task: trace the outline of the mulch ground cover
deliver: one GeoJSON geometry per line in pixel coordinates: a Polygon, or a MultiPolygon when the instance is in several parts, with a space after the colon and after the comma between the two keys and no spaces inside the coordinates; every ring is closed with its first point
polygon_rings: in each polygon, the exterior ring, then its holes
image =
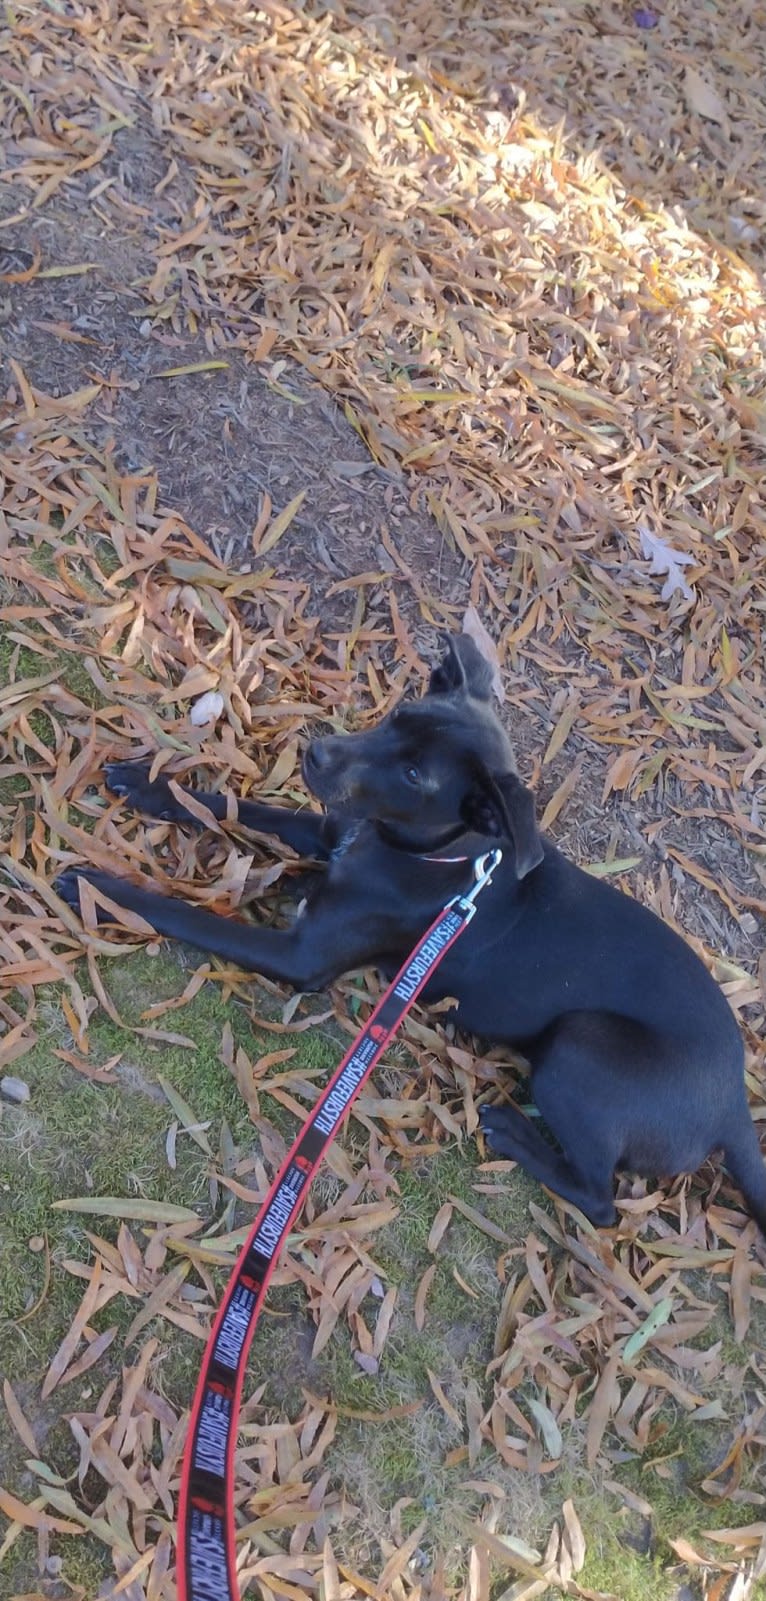
{"type": "MultiPolygon", "coordinates": [[[[2,843],[0,1069],[21,1075],[50,985],[60,985],[71,1068],[99,1083],[114,1065],[93,1062],[88,1033],[96,1007],[125,1026],[109,987],[115,939],[96,927],[96,893],[84,896],[84,928],[51,887],[60,868],[78,861],[151,873],[157,885],[220,911],[272,910],[294,871],[226,828],[193,837],[133,819],[101,786],[105,760],[142,756],[178,781],[201,775],[242,795],[300,798],[300,742],[315,723],[362,727],[426,679],[440,628],[484,629],[506,684],[506,712],[555,837],[687,932],[723,985],[745,1031],[754,1116],[765,1119],[766,708],[763,671],[766,598],[766,333],[758,255],[766,214],[766,14],[763,7],[430,6],[149,4],[7,4],[1,50],[0,307],[7,326],[34,291],[57,297],[100,271],[71,234],[65,260],[50,256],[43,219],[82,211],[84,240],[133,236],[109,347],[67,312],[33,318],[34,336],[75,351],[76,387],[31,381],[17,339],[4,374],[0,469],[2,843]],[[256,368],[265,394],[291,401],[294,478],[254,490],[252,516],[229,543],[168,500],[153,464],[125,463],[119,411],[180,382],[191,386],[185,446],[203,456],[213,386],[241,364],[256,368]],[[371,464],[381,504],[318,583],[301,554],[318,537],[300,467],[306,379],[332,393],[363,448],[334,462],[345,496],[371,464]],[[131,316],[149,355],[139,370],[121,361],[118,318],[131,316]],[[431,532],[410,542],[399,502],[431,532]]],[[[598,1235],[568,1208],[531,1206],[526,1244],[514,1248],[482,1203],[512,1182],[506,1163],[479,1166],[472,1222],[493,1242],[503,1294],[486,1386],[457,1417],[457,1458],[483,1507],[465,1528],[466,1568],[457,1588],[439,1565],[419,1571],[420,1524],[407,1532],[396,1507],[377,1573],[360,1574],[334,1554],[324,1462],[338,1421],[332,1398],[308,1394],[291,1422],[246,1408],[239,1475],[244,1573],[262,1596],[485,1598],[501,1572],[504,1595],[578,1594],[587,1536],[569,1499],[543,1556],[514,1539],[491,1462],[534,1475],[555,1473],[567,1424],[583,1420],[585,1468],[661,1450],[664,1406],[715,1419],[722,1353],[704,1337],[715,1316],[709,1286],[726,1286],[735,1340],[745,1342],[766,1292],[763,1244],[719,1170],[652,1190],[623,1181],[620,1230],[598,1235]]],[[[272,987],[274,1052],[253,1063],[224,1036],[220,1046],[262,1137],[264,1155],[224,1166],[183,1096],[168,1092],[176,1127],[201,1141],[219,1185],[212,1208],[62,1195],[61,1206],[118,1222],[90,1235],[90,1257],[51,1265],[84,1280],[80,1306],[42,1381],[42,1401],[90,1372],[94,1403],[67,1416],[81,1459],[73,1483],[39,1460],[31,1421],[6,1381],[6,1415],[35,1465],[35,1495],[0,1488],[6,1558],[23,1528],[37,1531],[42,1573],[57,1535],[92,1535],[111,1552],[115,1595],[157,1601],[173,1594],[174,1514],[185,1419],[152,1382],[153,1355],[175,1326],[202,1338],[240,1231],[221,1225],[223,1202],[261,1198],[281,1142],[259,1107],[265,1085],[299,1116],[318,1091],[280,1052],[279,1033],[331,1012],[344,1036],[375,990],[374,980],[293,1006],[272,987]],[[136,1304],[122,1373],[98,1389],[99,1368],[118,1331],[98,1315],[120,1296],[136,1304]]],[[[378,1371],[396,1310],[396,1289],[380,1284],[375,1242],[393,1215],[391,1172],[477,1130],[475,1098],[493,1085],[497,1065],[421,1016],[405,1035],[419,1073],[356,1120],[367,1147],[334,1155],[340,1200],[313,1203],[280,1280],[305,1285],[319,1349],[345,1321],[363,1372],[378,1371]]],[[[674,1552],[714,1601],[749,1596],[766,1569],[766,1497],[744,1484],[766,1441],[766,1355],[754,1342],[740,1414],[700,1492],[732,1513],[700,1549],[679,1538],[674,1552]]],[[[184,1009],[213,971],[206,963],[133,1031],[152,1045],[184,1040],[184,1009]]],[[[460,1199],[439,1208],[429,1242],[435,1259],[457,1209],[460,1199]]],[[[143,924],[122,913],[126,954],[147,939],[143,924]]],[[[223,995],[243,994],[240,974],[213,970],[223,995]]],[[[427,1321],[430,1268],[417,1289],[416,1318],[427,1321]]],[[[428,1404],[455,1410],[434,1374],[428,1404]]]]}

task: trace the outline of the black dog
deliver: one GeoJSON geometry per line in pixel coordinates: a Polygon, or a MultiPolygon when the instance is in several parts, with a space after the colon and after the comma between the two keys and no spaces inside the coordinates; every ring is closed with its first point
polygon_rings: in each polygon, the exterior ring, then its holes
{"type": "MultiPolygon", "coordinates": [[[[143,915],[159,933],[183,940],[249,970],[305,990],[321,989],[343,973],[372,963],[390,978],[448,897],[469,887],[472,858],[499,843],[504,858],[472,924],[425,989],[428,1000],[455,996],[463,1030],[520,1048],[531,1064],[532,1094],[560,1150],[514,1107],[482,1107],[481,1124],[493,1152],[516,1160],[548,1188],[575,1204],[599,1227],[614,1223],[613,1177],[617,1167],[649,1176],[693,1171],[717,1148],[766,1234],[766,1172],[746,1099],[741,1035],[726,1000],[693,951],[648,909],[568,862],[536,828],[532,795],[518,779],[508,739],[490,704],[490,671],[470,639],[456,638],[420,702],[403,702],[371,732],[311,741],[304,757],[304,777],[326,815],[240,802],[238,822],[328,864],[321,882],[292,928],[282,931],[237,922],[102,873],[70,871],[57,881],[59,892],[75,906],[82,875],[117,902],[143,915]]],[[[193,821],[163,781],[150,783],[146,766],[116,763],[106,770],[110,788],[152,818],[193,821]]],[[[227,818],[223,796],[199,796],[218,819],[227,818]]]]}

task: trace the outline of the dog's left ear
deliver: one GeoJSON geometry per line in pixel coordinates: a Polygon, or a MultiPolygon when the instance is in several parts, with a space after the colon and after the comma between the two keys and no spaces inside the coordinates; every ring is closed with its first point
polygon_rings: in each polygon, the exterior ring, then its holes
{"type": "Polygon", "coordinates": [[[469,828],[490,838],[510,840],[514,846],[516,877],[521,880],[543,860],[543,848],[535,817],[534,798],[531,791],[524,786],[516,774],[509,773],[496,777],[483,767],[478,772],[463,802],[463,819],[469,828]]]}
{"type": "Polygon", "coordinates": [[[452,694],[462,691],[479,700],[490,700],[493,677],[493,669],[467,634],[452,635],[448,642],[446,655],[432,673],[429,686],[429,694],[452,694]]]}

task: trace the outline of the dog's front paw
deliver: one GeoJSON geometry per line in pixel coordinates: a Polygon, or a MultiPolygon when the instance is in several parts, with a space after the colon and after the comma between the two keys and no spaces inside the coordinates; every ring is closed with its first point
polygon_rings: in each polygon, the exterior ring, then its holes
{"type": "Polygon", "coordinates": [[[151,764],[142,762],[116,762],[105,764],[104,773],[107,786],[115,794],[123,798],[132,809],[157,820],[174,821],[186,815],[183,807],[174,797],[166,781],[159,779],[150,781],[151,764]]]}
{"type": "MultiPolygon", "coordinates": [[[[74,868],[65,871],[54,881],[53,888],[62,900],[79,915],[81,911],[80,898],[80,883],[87,880],[108,895],[110,886],[114,881],[107,875],[91,871],[74,868]]],[[[99,922],[113,921],[104,907],[97,908],[99,922]]]]}
{"type": "Polygon", "coordinates": [[[60,874],[54,881],[52,886],[57,895],[74,910],[79,912],[80,908],[79,889],[80,878],[84,875],[73,869],[60,874]]]}

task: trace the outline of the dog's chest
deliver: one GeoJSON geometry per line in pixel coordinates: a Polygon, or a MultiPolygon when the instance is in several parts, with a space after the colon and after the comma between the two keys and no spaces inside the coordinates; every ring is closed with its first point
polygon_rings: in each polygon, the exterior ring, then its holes
{"type": "Polygon", "coordinates": [[[357,820],[340,826],[337,840],[330,853],[330,862],[337,862],[341,860],[357,841],[362,825],[361,821],[357,820]]]}

